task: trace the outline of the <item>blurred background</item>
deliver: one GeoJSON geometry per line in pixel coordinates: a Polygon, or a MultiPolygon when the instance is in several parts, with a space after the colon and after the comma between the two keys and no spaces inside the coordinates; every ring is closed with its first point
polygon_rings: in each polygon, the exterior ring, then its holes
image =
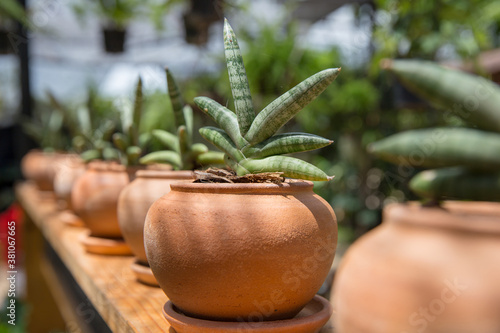
{"type": "MultiPolygon", "coordinates": [[[[399,85],[394,78],[380,71],[379,62],[385,58],[414,58],[432,60],[479,74],[500,83],[500,8],[500,2],[493,0],[362,0],[358,1],[326,0],[146,0],[1,0],[0,9],[0,202],[1,222],[11,219],[16,210],[12,185],[22,177],[19,168],[20,159],[30,149],[71,150],[71,123],[54,116],[59,110],[49,96],[54,96],[63,108],[76,114],[83,104],[104,119],[115,117],[114,108],[123,98],[132,99],[134,85],[139,74],[143,79],[147,105],[145,118],[141,125],[146,130],[157,128],[170,129],[173,116],[165,99],[166,85],[163,67],[168,66],[178,79],[186,102],[192,104],[194,96],[209,96],[232,109],[233,104],[222,49],[222,18],[227,17],[238,36],[256,109],[260,110],[275,98],[315,72],[332,67],[342,67],[341,75],[322,95],[285,126],[285,131],[301,131],[315,134],[334,140],[334,145],[301,156],[336,178],[332,181],[316,184],[315,190],[333,206],[339,221],[340,252],[358,237],[380,223],[382,207],[389,203],[415,199],[407,189],[407,182],[417,170],[395,166],[376,159],[367,154],[366,145],[401,130],[460,123],[458,119],[443,116],[399,85]]],[[[204,125],[210,122],[195,108],[195,125],[204,125]]],[[[0,238],[6,238],[2,224],[0,238]]]]}

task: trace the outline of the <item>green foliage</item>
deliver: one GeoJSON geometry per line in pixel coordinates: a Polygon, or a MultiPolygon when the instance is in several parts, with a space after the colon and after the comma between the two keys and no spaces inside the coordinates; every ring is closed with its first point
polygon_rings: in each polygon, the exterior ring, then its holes
{"type": "Polygon", "coordinates": [[[316,180],[328,180],[332,178],[313,165],[295,158],[284,156],[275,156],[295,152],[300,152],[318,148],[328,145],[331,141],[317,136],[298,133],[278,135],[275,133],[303,108],[324,91],[329,84],[337,77],[340,69],[330,69],[322,71],[303,81],[268,105],[256,115],[254,109],[247,77],[239,47],[235,34],[226,19],[224,26],[224,46],[231,90],[233,95],[235,107],[235,113],[208,97],[195,97],[194,102],[218,124],[222,129],[207,127],[200,129],[200,134],[207,140],[224,152],[226,164],[232,168],[239,175],[267,172],[281,172],[288,177],[316,180]]]}
{"type": "Polygon", "coordinates": [[[384,67],[393,72],[416,93],[429,99],[445,111],[445,116],[452,111],[469,125],[478,129],[464,128],[444,128],[413,130],[393,135],[371,145],[369,150],[377,156],[390,162],[411,167],[445,168],[417,174],[409,186],[421,197],[437,200],[447,198],[477,200],[498,200],[500,156],[500,114],[498,107],[500,99],[500,88],[485,80],[460,71],[443,68],[431,62],[411,60],[385,61],[384,67]]]}
{"type": "Polygon", "coordinates": [[[220,153],[209,151],[207,147],[200,143],[193,143],[193,112],[190,106],[184,104],[179,88],[174,78],[168,69],[165,69],[168,85],[168,91],[170,103],[172,111],[173,119],[171,128],[175,134],[163,129],[155,129],[151,131],[151,136],[163,147],[169,150],[154,151],[140,158],[139,162],[143,164],[162,163],[166,163],[170,164],[177,170],[193,170],[200,167],[213,164],[224,164],[223,155],[220,153]]]}
{"type": "Polygon", "coordinates": [[[0,3],[0,23],[3,17],[15,20],[21,23],[27,27],[30,26],[30,23],[27,16],[25,11],[17,0],[2,0],[0,3]]]}
{"type": "Polygon", "coordinates": [[[146,10],[145,2],[140,0],[91,0],[91,2],[80,5],[73,5],[73,10],[81,20],[88,12],[92,12],[100,17],[108,24],[117,28],[125,28],[133,17],[144,15],[146,10]]]}

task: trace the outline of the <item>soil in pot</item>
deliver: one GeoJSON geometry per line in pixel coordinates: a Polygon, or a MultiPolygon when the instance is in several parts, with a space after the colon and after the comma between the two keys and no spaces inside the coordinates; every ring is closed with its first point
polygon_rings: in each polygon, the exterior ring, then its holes
{"type": "Polygon", "coordinates": [[[118,220],[123,237],[136,258],[136,262],[132,264],[132,268],[136,275],[139,281],[151,285],[158,285],[149,266],[146,255],[144,245],[144,226],[146,215],[151,205],[158,199],[170,191],[170,184],[178,182],[191,182],[195,179],[192,171],[145,170],[138,170],[135,176],[135,179],[122,190],[118,202],[118,220]]]}
{"type": "Polygon", "coordinates": [[[293,318],[314,296],[327,276],[334,257],[337,239],[337,227],[334,212],[328,203],[312,191],[312,182],[291,182],[280,184],[212,184],[196,183],[171,185],[171,192],[156,201],[148,212],[144,231],[147,258],[160,286],[178,310],[190,317],[215,321],[268,321],[293,318]]]}
{"type": "Polygon", "coordinates": [[[91,162],[88,166],[86,172],[80,176],[74,185],[72,192],[72,204],[75,211],[90,231],[89,236],[83,243],[88,252],[103,254],[122,254],[127,255],[131,254],[130,250],[123,240],[120,228],[118,223],[117,210],[118,199],[121,191],[132,179],[138,168],[126,168],[122,165],[110,162],[91,162]],[[102,240],[102,244],[98,243],[102,240]]]}
{"type": "Polygon", "coordinates": [[[359,239],[347,252],[336,275],[331,297],[335,310],[334,321],[339,332],[345,333],[430,332],[458,332],[463,333],[486,332],[499,332],[500,296],[500,256],[500,204],[484,202],[445,202],[442,207],[423,207],[416,203],[390,205],[384,211],[384,221],[381,226],[359,239]]]}

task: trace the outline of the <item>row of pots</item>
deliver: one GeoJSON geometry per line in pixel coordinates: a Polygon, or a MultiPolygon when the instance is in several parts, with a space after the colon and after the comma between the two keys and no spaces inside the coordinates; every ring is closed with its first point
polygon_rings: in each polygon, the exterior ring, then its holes
{"type": "Polygon", "coordinates": [[[292,181],[281,184],[229,184],[193,183],[194,173],[187,171],[170,171],[154,169],[132,169],[110,162],[92,162],[85,167],[81,162],[69,163],[70,167],[63,167],[63,162],[74,159],[66,155],[52,154],[49,164],[41,161],[46,154],[34,152],[27,155],[23,161],[25,175],[35,181],[42,190],[50,190],[48,178],[55,174],[56,184],[62,170],[69,168],[64,176],[74,175],[70,197],[56,192],[59,198],[65,199],[91,232],[83,241],[87,251],[104,254],[125,254],[121,235],[137,259],[133,267],[139,280],[148,284],[158,283],[170,300],[163,312],[174,328],[182,315],[179,332],[189,332],[186,327],[196,327],[192,332],[213,332],[201,328],[207,321],[220,323],[232,332],[236,330],[276,332],[283,331],[283,327],[293,327],[288,332],[317,332],[331,316],[331,304],[315,295],[329,272],[335,253],[337,238],[337,230],[335,214],[329,204],[313,192],[311,182],[292,181]],[[46,166],[43,177],[30,170],[30,166],[46,166]],[[148,274],[148,263],[154,275],[148,274]],[[59,172],[52,170],[57,164],[59,172]],[[245,328],[249,321],[254,325],[245,328]]]}
{"type": "MultiPolygon", "coordinates": [[[[246,184],[242,186],[231,184],[193,184],[191,173],[184,173],[180,184],[171,185],[172,191],[164,197],[160,192],[168,192],[172,179],[164,175],[178,173],[153,170],[139,170],[133,183],[128,183],[131,176],[121,166],[98,163],[89,165],[87,176],[102,172],[120,174],[122,192],[117,204],[126,208],[118,213],[118,220],[138,221],[147,215],[144,231],[146,242],[142,242],[143,223],[119,223],[124,236],[138,260],[135,269],[146,283],[154,283],[143,270],[149,263],[160,285],[177,308],[191,317],[216,320],[265,321],[292,317],[312,298],[328,272],[334,255],[337,235],[333,212],[327,203],[313,193],[311,184],[302,182],[279,186],[272,184],[246,184]]],[[[500,331],[498,320],[500,313],[500,260],[497,254],[500,249],[500,204],[480,202],[447,202],[440,207],[425,207],[415,203],[390,205],[384,211],[383,224],[361,238],[347,252],[336,275],[331,295],[336,331],[342,333],[433,332],[495,333],[500,331]]],[[[102,229],[103,221],[112,219],[103,215],[95,223],[95,235],[110,237],[121,231],[117,227],[112,231],[102,229]]],[[[164,311],[175,315],[174,307],[166,307],[164,311]]],[[[86,199],[88,207],[94,199],[86,199]]]]}

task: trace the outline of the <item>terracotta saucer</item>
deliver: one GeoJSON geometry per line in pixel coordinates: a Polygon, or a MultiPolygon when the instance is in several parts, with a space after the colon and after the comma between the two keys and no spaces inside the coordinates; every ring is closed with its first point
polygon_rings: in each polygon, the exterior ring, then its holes
{"type": "Polygon", "coordinates": [[[123,239],[106,238],[96,237],[85,234],[80,240],[84,247],[87,252],[95,254],[108,255],[133,255],[129,247],[123,239]]]}
{"type": "Polygon", "coordinates": [[[332,307],[328,300],[318,295],[316,295],[304,308],[298,315],[291,319],[250,323],[246,322],[222,322],[198,319],[186,316],[178,311],[169,300],[163,307],[163,313],[166,319],[177,333],[232,333],[236,332],[241,333],[276,333],[280,332],[295,333],[316,333],[327,323],[332,313],[332,307]]]}
{"type": "Polygon", "coordinates": [[[71,226],[78,227],[83,227],[84,225],[83,221],[71,211],[69,210],[65,210],[61,212],[60,211],[59,218],[64,224],[71,226]]]}
{"type": "Polygon", "coordinates": [[[131,264],[131,268],[133,272],[134,272],[137,279],[139,281],[150,286],[159,287],[158,283],[152,272],[151,268],[147,265],[140,263],[136,260],[131,264]]]}

